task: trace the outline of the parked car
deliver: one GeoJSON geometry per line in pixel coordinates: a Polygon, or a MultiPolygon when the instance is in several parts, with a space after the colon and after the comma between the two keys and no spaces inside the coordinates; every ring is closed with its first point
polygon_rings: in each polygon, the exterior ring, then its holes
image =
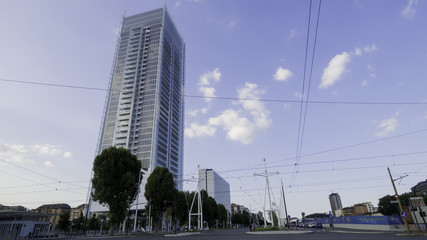
{"type": "Polygon", "coordinates": [[[316,227],[316,223],[314,222],[309,222],[308,224],[307,222],[307,227],[310,228],[315,228],[316,227]]]}

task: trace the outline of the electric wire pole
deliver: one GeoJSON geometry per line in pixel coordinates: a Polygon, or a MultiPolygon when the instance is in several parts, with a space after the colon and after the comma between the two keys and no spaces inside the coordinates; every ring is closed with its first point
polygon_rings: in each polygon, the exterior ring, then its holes
{"type": "Polygon", "coordinates": [[[402,218],[408,233],[409,235],[410,233],[410,231],[409,226],[407,222],[406,217],[403,217],[402,214],[404,213],[402,205],[398,195],[396,187],[394,183],[395,180],[393,179],[389,168],[387,168],[388,170],[389,175],[395,192],[395,197],[397,200],[399,207],[401,215],[401,219],[402,218]]]}

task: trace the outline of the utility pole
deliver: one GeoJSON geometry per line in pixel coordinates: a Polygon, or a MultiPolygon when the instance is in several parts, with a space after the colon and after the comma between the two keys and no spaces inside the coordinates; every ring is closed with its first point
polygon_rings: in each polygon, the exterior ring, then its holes
{"type": "Polygon", "coordinates": [[[269,205],[270,207],[269,211],[271,216],[272,224],[274,227],[274,219],[273,214],[274,210],[272,208],[271,197],[271,193],[270,191],[271,189],[268,177],[277,174],[279,174],[279,172],[268,172],[267,170],[266,163],[266,159],[264,159],[265,166],[265,170],[264,173],[256,174],[253,175],[256,176],[260,176],[265,177],[266,181],[265,191],[264,204],[264,209],[263,207],[264,213],[264,227],[266,227],[266,214],[265,207],[266,203],[267,193],[268,192],[269,205]]]}
{"type": "Polygon", "coordinates": [[[409,226],[407,222],[406,217],[403,217],[402,214],[404,213],[402,205],[398,195],[397,190],[394,183],[395,180],[393,179],[389,168],[387,168],[388,170],[389,175],[395,192],[395,196],[397,200],[399,207],[401,215],[401,219],[402,218],[408,233],[409,235],[410,233],[410,231],[409,226]]]}
{"type": "MultiPolygon", "coordinates": [[[[201,187],[200,181],[200,178],[199,177],[197,187],[189,212],[189,218],[188,227],[188,231],[190,231],[191,227],[191,216],[196,215],[198,218],[198,229],[201,230],[203,229],[203,217],[202,198],[200,189],[201,187]],[[196,194],[198,197],[198,213],[192,213],[192,211],[195,200],[196,194]]],[[[200,166],[197,167],[200,168],[200,166]]]]}
{"type": "Polygon", "coordinates": [[[285,196],[285,194],[283,186],[283,182],[281,178],[281,184],[283,199],[284,203],[285,215],[287,227],[289,230],[289,222],[286,203],[285,196]]]}

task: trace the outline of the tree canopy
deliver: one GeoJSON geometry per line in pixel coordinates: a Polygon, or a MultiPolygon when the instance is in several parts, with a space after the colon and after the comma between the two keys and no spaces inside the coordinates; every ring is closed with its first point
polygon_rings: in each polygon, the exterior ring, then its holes
{"type": "Polygon", "coordinates": [[[113,232],[114,225],[116,225],[125,219],[128,207],[133,201],[137,190],[137,186],[141,169],[141,162],[137,160],[137,157],[128,150],[123,148],[109,147],[111,148],[104,149],[101,154],[96,157],[93,166],[94,175],[92,181],[92,185],[94,189],[93,195],[93,199],[100,202],[102,204],[108,205],[110,217],[112,223],[110,227],[110,234],[114,233],[113,232]]]}
{"type": "MultiPolygon", "coordinates": [[[[391,203],[391,201],[396,201],[396,197],[389,195],[387,195],[379,199],[378,207],[378,211],[382,214],[387,216],[394,215],[399,215],[400,209],[399,211],[399,207],[397,203],[391,203]]],[[[399,196],[400,201],[403,206],[409,206],[409,202],[411,197],[414,197],[414,194],[412,192],[408,192],[400,195],[399,196]]],[[[423,195],[425,196],[421,196],[424,198],[424,202],[427,202],[427,196],[423,195]]]]}
{"type": "Polygon", "coordinates": [[[57,226],[58,229],[63,231],[67,230],[67,228],[70,224],[71,223],[69,219],[70,219],[70,211],[69,213],[68,211],[61,214],[60,214],[57,226]]]}
{"type": "MultiPolygon", "coordinates": [[[[176,190],[172,175],[166,167],[156,167],[149,176],[146,183],[144,195],[146,199],[150,202],[153,219],[153,225],[157,227],[157,221],[160,213],[166,210],[166,208],[172,205],[176,190]]],[[[154,228],[155,230],[158,228],[154,228]]]]}

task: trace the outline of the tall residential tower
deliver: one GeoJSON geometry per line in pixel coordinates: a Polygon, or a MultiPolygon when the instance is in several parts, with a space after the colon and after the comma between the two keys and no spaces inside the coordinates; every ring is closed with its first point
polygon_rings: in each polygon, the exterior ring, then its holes
{"type": "Polygon", "coordinates": [[[335,211],[343,208],[342,205],[340,197],[338,193],[333,193],[329,195],[329,199],[333,216],[336,217],[336,215],[335,211]]]}
{"type": "MultiPolygon", "coordinates": [[[[98,155],[103,149],[113,146],[128,148],[141,161],[143,169],[150,173],[156,166],[167,167],[172,174],[178,189],[182,189],[183,156],[184,86],[185,43],[165,8],[123,18],[116,48],[110,84],[110,91],[107,97],[98,147],[98,155]]],[[[147,180],[145,175],[143,183],[147,180]]]]}

